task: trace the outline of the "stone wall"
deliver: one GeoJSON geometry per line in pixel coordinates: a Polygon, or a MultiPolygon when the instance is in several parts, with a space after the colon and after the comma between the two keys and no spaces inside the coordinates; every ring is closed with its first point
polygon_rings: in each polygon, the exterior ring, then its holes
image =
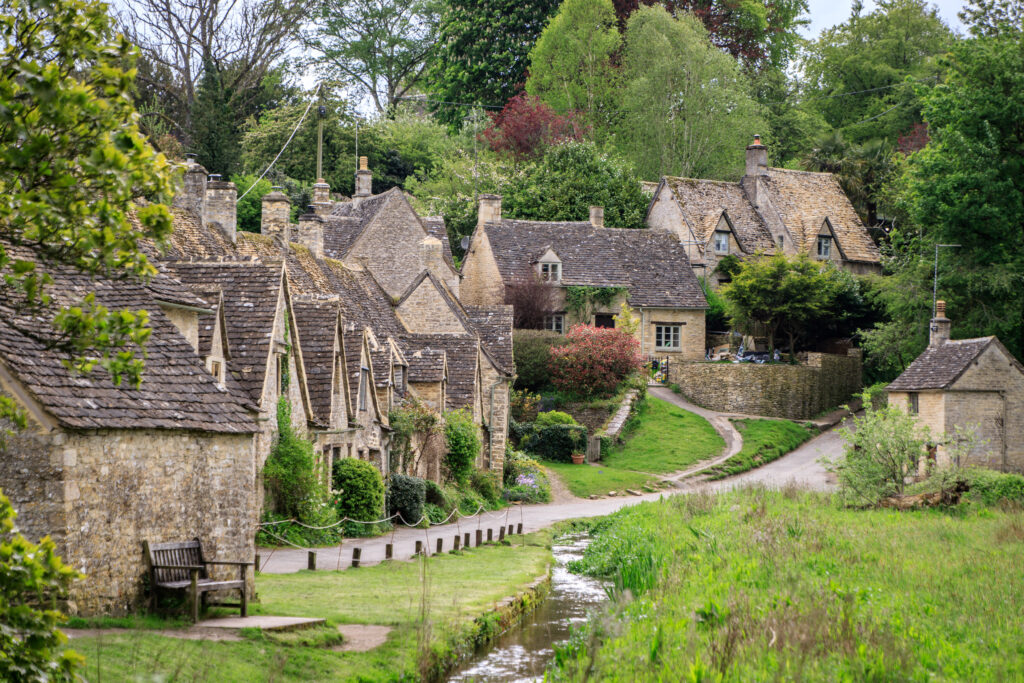
{"type": "Polygon", "coordinates": [[[862,387],[860,351],[855,349],[847,356],[813,353],[808,354],[808,363],[803,365],[689,362],[669,363],[670,383],[679,384],[684,394],[698,404],[711,410],[796,419],[808,419],[842,404],[862,387]]]}
{"type": "Polygon", "coordinates": [[[253,436],[160,430],[112,430],[45,433],[28,429],[9,438],[0,466],[0,481],[19,513],[17,523],[32,542],[51,534],[64,561],[87,576],[73,585],[69,609],[82,614],[121,613],[137,608],[145,596],[143,583],[148,567],[141,542],[169,542],[201,538],[208,558],[249,561],[253,559],[257,504],[253,467],[253,436]]]}

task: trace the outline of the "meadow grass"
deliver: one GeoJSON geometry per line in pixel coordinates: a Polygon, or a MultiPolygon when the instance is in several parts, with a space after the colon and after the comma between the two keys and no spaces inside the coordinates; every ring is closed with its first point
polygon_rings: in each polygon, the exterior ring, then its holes
{"type": "Polygon", "coordinates": [[[830,681],[1021,680],[1024,675],[1024,648],[1020,636],[1020,605],[1024,604],[1024,584],[1016,579],[1024,562],[1024,513],[969,504],[950,511],[849,510],[839,507],[831,496],[795,490],[743,489],[723,494],[698,493],[630,507],[594,523],[594,540],[575,569],[612,579],[616,598],[605,614],[594,617],[557,654],[550,680],[752,681],[783,680],[830,681]]]}
{"type": "MultiPolygon", "coordinates": [[[[385,644],[367,653],[339,652],[328,648],[334,643],[329,630],[289,636],[247,630],[244,640],[233,642],[192,641],[159,635],[151,630],[158,625],[152,616],[116,622],[117,627],[139,627],[134,630],[72,640],[70,647],[86,657],[85,679],[97,680],[282,681],[316,680],[379,681],[418,678],[427,650],[442,659],[463,643],[473,620],[489,612],[500,599],[516,593],[545,572],[550,562],[551,531],[510,538],[512,545],[497,545],[429,558],[426,562],[394,562],[354,570],[302,572],[284,575],[260,574],[255,582],[260,601],[251,607],[254,614],[326,618],[328,630],[340,624],[380,624],[394,627],[385,644]]],[[[169,620],[162,628],[179,628],[181,619],[169,620]]],[[[100,627],[105,624],[79,621],[74,625],[100,627]]]]}
{"type": "Polygon", "coordinates": [[[786,420],[752,419],[737,419],[732,422],[742,436],[743,443],[740,451],[722,463],[708,470],[711,479],[719,479],[748,471],[777,459],[790,452],[812,437],[815,433],[803,425],[786,420]]]}
{"type": "Polygon", "coordinates": [[[699,461],[713,457],[721,453],[725,446],[724,440],[706,419],[654,397],[649,397],[639,405],[635,416],[623,443],[612,447],[611,451],[603,459],[604,465],[614,468],[661,474],[682,470],[699,461]]]}
{"type": "Polygon", "coordinates": [[[591,495],[604,495],[611,491],[620,492],[628,488],[633,489],[639,488],[656,479],[647,474],[597,465],[584,464],[580,465],[543,461],[544,467],[554,472],[565,484],[575,496],[585,498],[591,495]]]}

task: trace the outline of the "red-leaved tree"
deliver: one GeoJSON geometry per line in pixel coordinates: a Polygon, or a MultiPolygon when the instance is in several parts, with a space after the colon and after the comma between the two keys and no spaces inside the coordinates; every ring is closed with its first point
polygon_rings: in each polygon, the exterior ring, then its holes
{"type": "Polygon", "coordinates": [[[550,370],[552,383],[560,390],[583,396],[607,396],[612,394],[625,378],[642,368],[639,342],[631,335],[621,330],[580,325],[575,325],[566,336],[568,345],[551,348],[550,370]]]}
{"type": "Polygon", "coordinates": [[[501,111],[491,114],[491,125],[483,131],[482,137],[494,151],[508,153],[518,162],[542,155],[546,148],[558,142],[582,139],[587,131],[572,112],[561,116],[540,99],[521,92],[509,100],[501,111]]]}

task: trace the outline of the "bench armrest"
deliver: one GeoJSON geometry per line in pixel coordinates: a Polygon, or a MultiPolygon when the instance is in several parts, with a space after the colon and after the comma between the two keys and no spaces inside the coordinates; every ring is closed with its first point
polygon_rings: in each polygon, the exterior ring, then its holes
{"type": "Polygon", "coordinates": [[[161,564],[157,565],[152,565],[152,569],[175,569],[196,570],[200,571],[205,569],[205,567],[201,565],[164,565],[161,564]]]}
{"type": "Polygon", "coordinates": [[[206,564],[211,565],[225,565],[246,566],[250,566],[254,565],[254,562],[234,561],[215,561],[211,560],[206,562],[206,564]]]}

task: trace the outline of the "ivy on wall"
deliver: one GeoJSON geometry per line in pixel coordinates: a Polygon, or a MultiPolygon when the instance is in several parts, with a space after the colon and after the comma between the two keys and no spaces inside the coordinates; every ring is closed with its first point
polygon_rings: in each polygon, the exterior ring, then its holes
{"type": "Polygon", "coordinates": [[[628,299],[629,293],[627,288],[622,286],[606,287],[582,286],[567,286],[565,290],[565,302],[566,310],[575,315],[577,319],[585,322],[589,321],[590,315],[595,307],[601,307],[608,308],[617,297],[621,295],[628,299]]]}

